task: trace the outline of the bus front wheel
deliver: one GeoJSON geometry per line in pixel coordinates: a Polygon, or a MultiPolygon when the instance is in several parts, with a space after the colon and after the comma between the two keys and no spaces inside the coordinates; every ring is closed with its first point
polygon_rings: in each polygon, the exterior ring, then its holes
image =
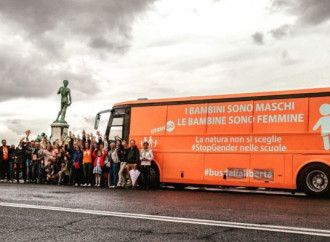
{"type": "Polygon", "coordinates": [[[299,183],[301,190],[307,194],[308,196],[317,197],[322,197],[330,195],[330,168],[327,166],[323,164],[319,163],[317,163],[309,165],[302,170],[299,177],[299,183]]]}

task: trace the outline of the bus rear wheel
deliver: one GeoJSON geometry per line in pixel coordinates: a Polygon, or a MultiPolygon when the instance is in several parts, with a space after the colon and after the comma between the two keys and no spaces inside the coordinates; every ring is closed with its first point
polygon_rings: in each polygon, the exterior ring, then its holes
{"type": "Polygon", "coordinates": [[[308,196],[316,197],[320,197],[329,196],[330,194],[330,168],[327,166],[323,164],[319,163],[317,163],[309,165],[302,170],[299,177],[299,183],[300,187],[304,193],[305,192],[308,196]]]}

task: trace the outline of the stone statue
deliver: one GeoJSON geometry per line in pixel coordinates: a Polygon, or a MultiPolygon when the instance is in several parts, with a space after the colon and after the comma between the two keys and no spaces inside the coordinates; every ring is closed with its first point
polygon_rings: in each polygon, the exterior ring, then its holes
{"type": "Polygon", "coordinates": [[[67,87],[69,83],[67,80],[64,80],[63,82],[64,86],[60,87],[60,88],[57,94],[61,94],[61,109],[58,114],[57,119],[53,122],[56,123],[67,123],[65,120],[66,113],[67,107],[71,105],[72,101],[71,98],[71,90],[67,87]]]}

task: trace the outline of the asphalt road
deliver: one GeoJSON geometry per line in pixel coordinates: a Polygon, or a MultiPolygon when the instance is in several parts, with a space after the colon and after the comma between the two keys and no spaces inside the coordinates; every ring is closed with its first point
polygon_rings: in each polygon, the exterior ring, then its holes
{"type": "Polygon", "coordinates": [[[107,240],[120,241],[330,241],[330,199],[313,199],[302,196],[214,191],[176,191],[169,189],[143,191],[137,190],[123,190],[100,188],[72,187],[22,184],[0,184],[0,241],[103,241],[107,240]]]}

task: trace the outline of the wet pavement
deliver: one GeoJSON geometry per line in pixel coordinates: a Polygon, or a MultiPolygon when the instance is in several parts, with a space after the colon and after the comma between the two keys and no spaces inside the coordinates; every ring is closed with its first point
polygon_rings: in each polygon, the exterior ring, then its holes
{"type": "Polygon", "coordinates": [[[216,191],[192,190],[176,191],[172,189],[148,190],[150,191],[114,189],[23,184],[9,184],[1,183],[0,188],[0,241],[102,241],[106,240],[125,241],[235,241],[330,241],[330,237],[326,237],[304,234],[297,234],[286,231],[286,226],[330,231],[330,199],[314,199],[299,195],[281,194],[252,193],[229,191],[216,191]],[[165,216],[172,220],[176,218],[182,218],[201,219],[211,221],[233,222],[247,224],[276,225],[284,227],[283,232],[265,231],[261,229],[254,230],[232,226],[225,227],[202,224],[183,222],[164,221],[156,216],[165,216]],[[4,203],[36,205],[42,209],[19,207],[9,207],[4,203]],[[86,210],[89,214],[66,210],[61,210],[62,208],[86,210]],[[147,219],[139,218],[135,214],[155,215],[147,219]],[[123,217],[111,216],[107,212],[123,213],[123,217]],[[55,207],[62,211],[55,211],[47,207],[55,207]]]}

